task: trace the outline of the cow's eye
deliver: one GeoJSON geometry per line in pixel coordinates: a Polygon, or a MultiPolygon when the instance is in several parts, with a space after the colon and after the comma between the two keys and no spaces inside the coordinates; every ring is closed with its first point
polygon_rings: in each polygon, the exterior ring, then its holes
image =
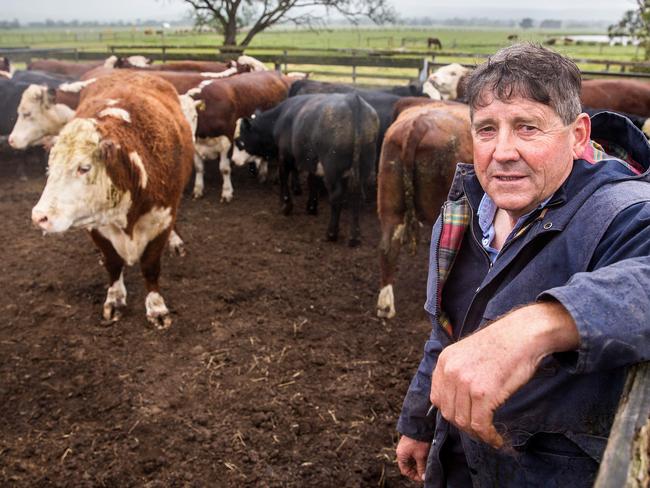
{"type": "Polygon", "coordinates": [[[236,141],[235,139],[235,144],[238,149],[243,150],[244,148],[244,143],[240,140],[242,139],[237,139],[236,141]]]}
{"type": "Polygon", "coordinates": [[[89,165],[84,165],[79,165],[77,169],[77,175],[81,176],[89,172],[91,168],[91,166],[89,165]]]}
{"type": "Polygon", "coordinates": [[[25,112],[21,115],[25,118],[29,118],[31,115],[31,113],[29,112],[25,112]]]}

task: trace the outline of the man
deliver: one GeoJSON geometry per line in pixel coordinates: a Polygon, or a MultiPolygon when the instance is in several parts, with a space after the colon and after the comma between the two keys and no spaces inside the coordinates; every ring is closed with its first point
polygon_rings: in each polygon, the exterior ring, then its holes
{"type": "Polygon", "coordinates": [[[443,211],[433,230],[426,305],[433,326],[422,360],[408,390],[397,428],[402,435],[396,451],[401,473],[430,487],[495,486],[511,487],[550,486],[591,486],[596,476],[629,365],[650,359],[650,188],[648,172],[650,149],[643,135],[624,118],[607,112],[591,119],[580,110],[580,72],[573,62],[540,46],[521,44],[503,49],[473,72],[468,84],[475,166],[460,164],[443,211]]]}

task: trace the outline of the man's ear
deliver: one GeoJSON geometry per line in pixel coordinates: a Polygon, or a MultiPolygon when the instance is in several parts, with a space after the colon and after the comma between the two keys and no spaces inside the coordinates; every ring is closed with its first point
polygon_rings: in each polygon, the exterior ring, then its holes
{"type": "Polygon", "coordinates": [[[583,155],[590,141],[591,129],[591,118],[585,113],[580,113],[572,125],[572,130],[574,138],[572,152],[573,159],[580,159],[583,155]]]}

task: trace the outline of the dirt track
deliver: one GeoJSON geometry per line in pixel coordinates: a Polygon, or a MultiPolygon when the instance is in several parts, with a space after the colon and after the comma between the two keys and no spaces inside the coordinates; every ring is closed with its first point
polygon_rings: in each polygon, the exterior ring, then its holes
{"type": "Polygon", "coordinates": [[[324,198],[317,218],[304,213],[305,196],[296,198],[293,217],[279,215],[278,186],[260,185],[243,170],[234,171],[235,200],[228,205],[218,203],[220,179],[214,164],[207,166],[206,198],[194,202],[185,194],[178,226],[187,244],[187,257],[164,256],[161,291],[173,313],[174,325],[166,332],[154,331],[145,320],[143,284],[136,266],[125,273],[128,306],[121,321],[109,327],[100,324],[107,283],[97,252],[83,231],[45,237],[31,227],[30,212],[44,186],[43,163],[32,159],[27,166],[28,181],[17,179],[14,164],[3,152],[0,163],[0,210],[3,220],[0,275],[0,486],[223,487],[416,487],[399,475],[394,459],[395,425],[403,394],[416,367],[429,329],[422,307],[425,288],[426,246],[422,245],[417,257],[403,255],[396,289],[397,319],[382,322],[374,314],[379,272],[376,248],[379,232],[374,205],[366,205],[362,221],[363,245],[354,249],[346,246],[348,213],[343,213],[340,243],[323,241],[329,210],[324,198]]]}

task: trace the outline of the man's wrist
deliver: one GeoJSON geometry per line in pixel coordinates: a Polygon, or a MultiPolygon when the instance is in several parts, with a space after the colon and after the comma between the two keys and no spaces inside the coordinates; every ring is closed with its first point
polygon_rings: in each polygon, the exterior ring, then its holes
{"type": "Polygon", "coordinates": [[[538,361],[551,354],[573,350],[579,347],[580,337],[575,322],[570,314],[562,304],[556,301],[548,301],[527,306],[513,312],[518,317],[511,317],[528,328],[530,334],[530,343],[534,348],[538,361]]]}

